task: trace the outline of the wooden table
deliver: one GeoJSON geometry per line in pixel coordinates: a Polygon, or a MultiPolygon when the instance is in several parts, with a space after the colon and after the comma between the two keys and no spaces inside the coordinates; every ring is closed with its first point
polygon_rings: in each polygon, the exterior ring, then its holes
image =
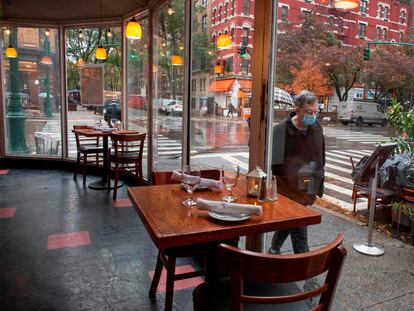
{"type": "MultiPolygon", "coordinates": [[[[216,220],[208,216],[207,211],[199,211],[192,207],[191,214],[189,208],[185,207],[180,203],[188,196],[180,185],[161,185],[160,186],[128,187],[128,194],[134,206],[136,211],[156,246],[161,249],[234,238],[242,236],[249,236],[271,231],[317,224],[321,222],[321,217],[320,213],[280,195],[277,202],[256,203],[263,206],[263,216],[253,215],[250,219],[239,222],[226,222],[216,220]]],[[[238,197],[237,203],[245,203],[254,204],[257,199],[246,196],[246,179],[242,178],[232,193],[238,197]]],[[[194,197],[216,200],[221,200],[225,192],[207,191],[196,191],[194,197]]]]}

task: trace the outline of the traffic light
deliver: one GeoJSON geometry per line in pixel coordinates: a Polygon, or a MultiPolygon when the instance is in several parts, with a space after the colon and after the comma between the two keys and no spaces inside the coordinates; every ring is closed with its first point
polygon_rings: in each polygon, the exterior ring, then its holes
{"type": "Polygon", "coordinates": [[[245,45],[241,45],[239,48],[239,56],[244,59],[246,56],[246,47],[245,45]]]}
{"type": "Polygon", "coordinates": [[[368,61],[370,58],[370,49],[369,47],[365,47],[364,50],[364,60],[368,61]]]}

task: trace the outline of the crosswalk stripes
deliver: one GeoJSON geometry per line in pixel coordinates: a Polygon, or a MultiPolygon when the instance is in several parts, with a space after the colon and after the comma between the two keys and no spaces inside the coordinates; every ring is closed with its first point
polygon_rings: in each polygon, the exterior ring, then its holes
{"type": "Polygon", "coordinates": [[[389,131],[386,129],[382,130],[375,134],[367,133],[360,131],[354,131],[346,130],[339,128],[334,128],[326,127],[324,131],[325,136],[334,138],[339,140],[343,140],[351,142],[356,142],[360,143],[364,145],[375,145],[380,142],[390,142],[389,131]]]}

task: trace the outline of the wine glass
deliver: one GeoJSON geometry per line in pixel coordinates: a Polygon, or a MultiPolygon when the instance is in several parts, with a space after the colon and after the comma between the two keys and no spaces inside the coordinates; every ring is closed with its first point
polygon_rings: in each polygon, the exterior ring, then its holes
{"type": "Polygon", "coordinates": [[[201,175],[199,166],[195,165],[184,165],[181,172],[182,180],[182,184],[188,193],[188,199],[182,202],[182,204],[189,207],[195,205],[196,205],[196,201],[193,200],[193,193],[199,183],[200,183],[201,179],[201,175]]]}
{"type": "Polygon", "coordinates": [[[228,192],[227,196],[223,197],[222,199],[227,202],[234,202],[237,198],[232,195],[233,188],[236,186],[240,174],[240,170],[239,165],[233,164],[229,165],[223,165],[222,168],[222,179],[225,186],[228,192]]]}

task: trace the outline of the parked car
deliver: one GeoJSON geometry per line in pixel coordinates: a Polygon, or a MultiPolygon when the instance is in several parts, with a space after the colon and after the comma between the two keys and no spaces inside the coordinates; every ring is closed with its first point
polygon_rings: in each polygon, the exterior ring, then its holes
{"type": "Polygon", "coordinates": [[[174,116],[174,115],[178,114],[182,114],[183,110],[183,105],[182,101],[176,101],[174,100],[172,101],[166,105],[165,110],[167,115],[170,114],[174,116]]]}
{"type": "Polygon", "coordinates": [[[363,124],[381,124],[384,128],[387,124],[387,117],[382,106],[374,102],[353,100],[352,101],[340,102],[337,109],[338,119],[345,125],[350,123],[354,123],[359,126],[363,124]]]}
{"type": "Polygon", "coordinates": [[[114,119],[121,120],[121,105],[120,101],[116,99],[111,99],[113,100],[109,100],[104,103],[104,111],[103,109],[104,120],[110,124],[111,119],[114,119]]]}

